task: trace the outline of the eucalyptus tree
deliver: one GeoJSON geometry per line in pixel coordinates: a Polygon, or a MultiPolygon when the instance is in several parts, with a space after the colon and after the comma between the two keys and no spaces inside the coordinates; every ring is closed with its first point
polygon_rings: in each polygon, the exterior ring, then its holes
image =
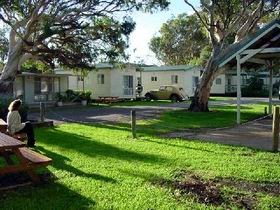
{"type": "Polygon", "coordinates": [[[63,65],[73,69],[92,69],[95,62],[103,60],[109,61],[120,57],[125,57],[124,51],[127,46],[127,37],[134,28],[135,24],[132,19],[125,15],[130,11],[134,10],[141,10],[150,12],[159,9],[167,8],[168,4],[168,0],[110,0],[108,1],[98,0],[0,0],[0,22],[10,29],[9,34],[9,38],[8,53],[5,66],[0,77],[0,95],[6,95],[10,90],[17,71],[23,62],[29,59],[33,59],[38,60],[52,67],[56,64],[63,65]]]}
{"type": "Polygon", "coordinates": [[[209,41],[207,36],[207,32],[204,28],[199,19],[196,15],[181,14],[176,17],[172,18],[162,25],[159,32],[159,35],[154,36],[151,40],[149,44],[150,49],[155,53],[156,57],[164,63],[168,65],[177,65],[189,63],[201,64],[203,61],[199,58],[201,58],[201,52],[205,52],[205,49],[209,49],[209,41]]]}
{"type": "MultiPolygon", "coordinates": [[[[3,65],[8,53],[8,38],[6,36],[6,32],[5,28],[0,28],[0,64],[1,65],[3,65]]],[[[1,66],[0,66],[0,70],[2,69],[1,66]]]]}
{"type": "Polygon", "coordinates": [[[189,109],[191,111],[209,111],[208,106],[208,100],[212,84],[215,78],[223,69],[218,68],[218,62],[227,50],[230,45],[239,41],[254,31],[258,25],[267,18],[271,17],[271,15],[275,16],[279,15],[279,0],[200,0],[200,9],[197,9],[189,0],[184,0],[186,4],[191,7],[208,33],[210,44],[212,51],[210,56],[204,68],[204,71],[201,77],[200,83],[196,91],[189,109]]]}

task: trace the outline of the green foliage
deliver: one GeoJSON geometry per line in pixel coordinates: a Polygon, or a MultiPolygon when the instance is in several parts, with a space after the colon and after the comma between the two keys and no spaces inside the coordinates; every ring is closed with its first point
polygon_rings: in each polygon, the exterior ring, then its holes
{"type": "Polygon", "coordinates": [[[28,59],[30,60],[28,60],[21,65],[21,71],[24,72],[41,73],[51,73],[52,71],[52,69],[47,65],[40,61],[36,60],[28,59]]]}
{"type": "Polygon", "coordinates": [[[60,102],[62,102],[66,101],[66,96],[65,96],[62,94],[58,92],[58,93],[55,94],[55,99],[60,102]]]}
{"type": "Polygon", "coordinates": [[[7,27],[15,29],[17,34],[16,40],[21,40],[24,35],[23,50],[19,56],[23,55],[27,48],[29,53],[33,55],[34,59],[38,59],[47,64],[53,68],[57,64],[66,66],[72,69],[82,69],[93,70],[94,63],[103,62],[111,62],[126,59],[125,49],[128,47],[128,36],[135,29],[135,24],[128,14],[133,10],[139,10],[147,12],[152,12],[159,9],[166,9],[170,2],[166,0],[147,0],[141,1],[130,0],[126,1],[122,0],[110,1],[98,1],[86,0],[82,1],[72,0],[67,1],[63,0],[49,1],[28,1],[24,0],[20,1],[6,1],[0,2],[0,18],[7,27]],[[32,23],[29,22],[31,18],[35,18],[32,23]],[[21,24],[27,22],[31,24],[21,24]],[[42,14],[36,14],[42,12],[42,14]]]}
{"type": "MultiPolygon", "coordinates": [[[[2,63],[2,65],[7,57],[8,53],[8,49],[9,41],[6,36],[6,29],[4,28],[0,28],[0,64],[2,63]]],[[[2,70],[1,66],[0,66],[0,70],[2,70]]]]}
{"type": "Polygon", "coordinates": [[[57,98],[61,98],[61,100],[69,102],[80,102],[82,100],[87,100],[89,103],[91,99],[91,94],[93,93],[89,90],[83,91],[81,91],[69,89],[67,90],[66,90],[64,95],[63,95],[59,93],[57,93],[59,97],[57,98]]]}
{"type": "Polygon", "coordinates": [[[79,93],[79,97],[81,100],[85,100],[89,102],[91,100],[91,96],[92,92],[88,90],[86,91],[82,91],[79,93]]]}
{"type": "Polygon", "coordinates": [[[255,76],[251,78],[250,79],[249,85],[243,88],[242,89],[242,95],[246,97],[268,97],[269,92],[268,89],[264,88],[263,80],[262,80],[257,76],[255,76]]]}
{"type": "MultiPolygon", "coordinates": [[[[0,99],[0,118],[4,119],[5,121],[6,119],[6,117],[8,113],[8,110],[9,104],[15,99],[11,98],[9,99],[0,99]]],[[[21,118],[23,122],[27,121],[28,117],[28,113],[29,107],[24,103],[23,103],[20,108],[19,111],[20,116],[21,114],[21,118]]]]}
{"type": "Polygon", "coordinates": [[[162,61],[166,64],[173,65],[185,64],[191,62],[195,64],[200,64],[204,62],[205,57],[201,57],[201,52],[205,53],[206,48],[209,52],[209,40],[207,34],[200,21],[195,15],[182,14],[169,20],[165,23],[161,27],[159,36],[155,36],[151,39],[150,44],[150,49],[155,53],[157,58],[162,61]]]}

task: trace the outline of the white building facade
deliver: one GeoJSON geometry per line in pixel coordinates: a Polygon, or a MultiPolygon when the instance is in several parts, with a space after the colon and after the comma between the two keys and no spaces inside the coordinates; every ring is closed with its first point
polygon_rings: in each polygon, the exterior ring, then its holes
{"type": "Polygon", "coordinates": [[[196,87],[199,83],[199,81],[201,70],[199,67],[190,65],[179,65],[175,66],[163,66],[141,67],[137,72],[137,78],[138,82],[142,84],[143,88],[143,96],[149,91],[154,89],[158,89],[162,85],[175,85],[183,88],[188,96],[192,96],[194,93],[196,87]]]}

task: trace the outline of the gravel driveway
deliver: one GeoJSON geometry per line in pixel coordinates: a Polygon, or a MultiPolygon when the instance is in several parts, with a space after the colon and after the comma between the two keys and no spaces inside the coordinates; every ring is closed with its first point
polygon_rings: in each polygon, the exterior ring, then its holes
{"type": "MultiPolygon", "coordinates": [[[[79,107],[67,107],[51,109],[46,109],[46,119],[54,121],[55,124],[66,122],[91,123],[95,123],[100,122],[105,123],[128,122],[130,119],[130,114],[131,110],[135,110],[136,112],[137,119],[149,119],[158,118],[162,112],[169,110],[173,110],[186,109],[188,106],[185,104],[178,104],[179,105],[163,106],[145,106],[123,107],[115,107],[97,108],[85,107],[87,108],[79,107]]],[[[34,120],[39,119],[39,112],[32,112],[28,114],[30,120],[34,120]]]]}

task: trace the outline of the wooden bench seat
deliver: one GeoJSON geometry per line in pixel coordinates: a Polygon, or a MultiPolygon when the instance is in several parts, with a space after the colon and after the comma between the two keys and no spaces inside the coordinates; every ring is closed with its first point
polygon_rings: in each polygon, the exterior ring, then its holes
{"type": "Polygon", "coordinates": [[[43,155],[29,149],[25,147],[21,147],[23,148],[19,148],[19,150],[22,156],[33,164],[39,165],[42,166],[46,166],[52,163],[52,159],[49,158],[43,155]]]}
{"type": "Polygon", "coordinates": [[[0,132],[0,156],[4,157],[5,162],[6,160],[6,165],[0,168],[0,175],[7,175],[12,173],[25,172],[28,174],[34,183],[40,183],[41,181],[39,176],[35,173],[35,169],[40,167],[44,167],[52,163],[52,159],[49,158],[43,155],[31,150],[28,148],[26,148],[24,143],[6,134],[0,132]],[[15,157],[17,161],[13,161],[15,157]],[[12,159],[12,155],[14,156],[12,159]]]}
{"type": "Polygon", "coordinates": [[[6,133],[7,129],[7,124],[1,117],[0,120],[0,132],[5,133],[6,133]]]}
{"type": "Polygon", "coordinates": [[[24,172],[24,171],[28,173],[34,183],[40,183],[41,181],[39,177],[33,170],[41,167],[45,167],[52,163],[52,159],[49,158],[43,155],[29,149],[25,147],[22,147],[17,150],[19,154],[15,154],[20,158],[21,163],[19,165],[15,165],[10,157],[4,157],[9,160],[8,163],[10,165],[3,167],[5,168],[0,168],[0,175],[3,175],[13,173],[24,172]]]}
{"type": "Polygon", "coordinates": [[[4,120],[0,118],[0,132],[4,133],[18,140],[23,141],[27,139],[27,137],[26,133],[19,133],[12,135],[10,135],[7,131],[7,124],[4,120]]]}

